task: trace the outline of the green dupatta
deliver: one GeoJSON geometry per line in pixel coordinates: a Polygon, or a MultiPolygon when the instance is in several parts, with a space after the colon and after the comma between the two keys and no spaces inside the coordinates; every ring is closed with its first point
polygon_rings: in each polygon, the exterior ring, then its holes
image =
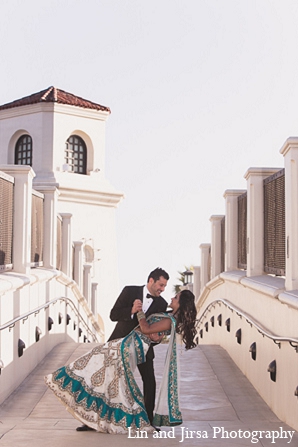
{"type": "MultiPolygon", "coordinates": [[[[176,330],[175,332],[176,320],[171,314],[153,314],[146,319],[149,324],[157,322],[168,317],[171,321],[171,328],[161,384],[157,396],[153,424],[157,426],[175,426],[182,423],[182,416],[179,408],[178,385],[177,353],[176,342],[176,330]]],[[[134,369],[134,365],[145,362],[145,357],[142,351],[142,344],[139,338],[145,338],[146,336],[135,331],[123,339],[121,350],[126,376],[131,390],[134,395],[135,400],[142,406],[139,389],[135,386],[135,382],[132,372],[134,369]],[[134,348],[131,349],[132,343],[134,348]]]]}

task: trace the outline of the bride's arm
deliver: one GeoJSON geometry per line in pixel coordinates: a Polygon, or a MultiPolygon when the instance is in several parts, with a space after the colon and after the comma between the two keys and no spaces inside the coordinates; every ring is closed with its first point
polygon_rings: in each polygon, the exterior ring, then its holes
{"type": "Polygon", "coordinates": [[[141,331],[145,334],[149,334],[167,331],[171,328],[171,322],[169,318],[164,318],[158,322],[150,324],[146,321],[146,318],[144,313],[142,312],[138,312],[137,316],[138,316],[139,323],[141,331]]]}

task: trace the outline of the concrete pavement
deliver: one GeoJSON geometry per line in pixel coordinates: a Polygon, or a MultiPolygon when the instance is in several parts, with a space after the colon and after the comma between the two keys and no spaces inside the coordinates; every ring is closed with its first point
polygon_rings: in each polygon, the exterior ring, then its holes
{"type": "MultiPolygon", "coordinates": [[[[238,447],[255,445],[264,447],[273,446],[281,447],[286,446],[296,447],[298,443],[298,434],[293,429],[279,421],[223,349],[217,346],[200,346],[190,351],[180,351],[180,397],[183,425],[173,429],[167,428],[146,438],[130,438],[125,435],[111,435],[92,432],[76,432],[75,428],[80,424],[69,414],[45,385],[43,379],[44,375],[73,360],[92,348],[92,344],[65,343],[56,347],[9,398],[0,407],[0,447],[78,447],[89,446],[130,447],[139,445],[167,447],[178,446],[229,447],[233,446],[238,447]]],[[[156,355],[155,366],[157,381],[160,382],[166,345],[160,345],[155,348],[156,355]]]]}

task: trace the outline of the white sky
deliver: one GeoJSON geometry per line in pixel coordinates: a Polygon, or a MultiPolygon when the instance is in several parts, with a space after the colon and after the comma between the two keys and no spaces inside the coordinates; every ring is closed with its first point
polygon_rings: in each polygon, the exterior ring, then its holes
{"type": "Polygon", "coordinates": [[[0,105],[52,86],[110,107],[112,111],[107,123],[106,158],[106,174],[111,183],[126,196],[117,211],[119,270],[119,287],[129,284],[143,284],[152,269],[159,265],[169,272],[171,279],[164,296],[169,299],[179,271],[190,265],[200,265],[200,244],[211,241],[210,215],[225,214],[224,191],[228,189],[246,189],[244,175],[249,167],[283,167],[283,157],[278,151],[288,137],[298,135],[298,0],[4,0],[0,4],[0,51],[1,59],[0,82],[0,105]]]}

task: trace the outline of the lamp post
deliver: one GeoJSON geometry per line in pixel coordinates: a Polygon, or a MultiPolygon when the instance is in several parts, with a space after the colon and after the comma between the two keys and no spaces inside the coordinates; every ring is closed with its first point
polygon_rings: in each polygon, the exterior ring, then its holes
{"type": "Polygon", "coordinates": [[[184,286],[188,286],[188,285],[192,284],[193,278],[193,272],[189,270],[188,270],[183,273],[184,277],[184,286]]]}

